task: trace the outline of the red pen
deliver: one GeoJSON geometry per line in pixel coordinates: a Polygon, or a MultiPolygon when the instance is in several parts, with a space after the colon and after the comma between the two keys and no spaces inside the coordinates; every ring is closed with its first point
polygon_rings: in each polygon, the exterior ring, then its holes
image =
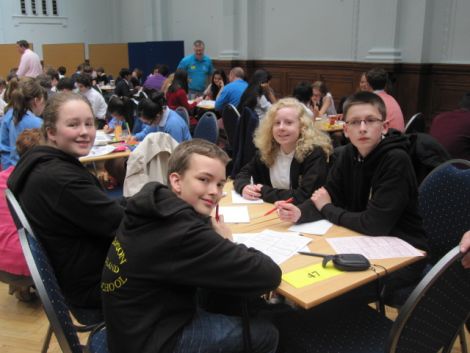
{"type": "Polygon", "coordinates": [[[219,221],[219,204],[217,204],[216,207],[216,211],[215,218],[218,223],[219,221]]]}
{"type": "MultiPolygon", "coordinates": [[[[266,216],[272,213],[277,210],[277,207],[274,207],[274,208],[266,212],[263,216],[266,216]]],[[[291,196],[290,198],[282,202],[288,203],[292,203],[294,200],[293,196],[292,198],[291,196]]]]}

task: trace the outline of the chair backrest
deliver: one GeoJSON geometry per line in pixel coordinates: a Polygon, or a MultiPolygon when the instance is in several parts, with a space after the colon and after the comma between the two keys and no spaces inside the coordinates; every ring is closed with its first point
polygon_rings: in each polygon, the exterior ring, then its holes
{"type": "Polygon", "coordinates": [[[240,115],[238,111],[234,105],[228,103],[225,107],[222,113],[222,117],[224,125],[224,130],[225,130],[230,147],[233,148],[236,134],[236,129],[240,115]]]}
{"type": "Polygon", "coordinates": [[[167,183],[168,160],[178,144],[169,134],[161,132],[155,132],[147,135],[143,141],[131,153],[127,162],[126,173],[123,188],[123,195],[126,197],[131,197],[141,190],[144,185],[151,181],[157,181],[163,184],[167,183]]]}
{"type": "Polygon", "coordinates": [[[419,113],[414,114],[408,121],[405,126],[405,133],[420,132],[425,132],[425,122],[423,113],[419,112],[419,113]]]}
{"type": "Polygon", "coordinates": [[[186,108],[181,106],[178,107],[174,110],[184,119],[188,126],[190,125],[190,119],[189,114],[186,108]]]}
{"type": "Polygon", "coordinates": [[[259,124],[259,119],[257,114],[252,109],[245,107],[240,118],[237,126],[233,149],[233,156],[232,154],[233,165],[231,175],[233,179],[247,162],[248,163],[255,154],[256,148],[253,141],[254,133],[259,124]]]}
{"type": "Polygon", "coordinates": [[[16,226],[17,230],[24,228],[32,235],[32,228],[29,223],[19,203],[10,189],[5,189],[5,194],[10,211],[11,214],[16,226]]]}
{"type": "Polygon", "coordinates": [[[213,143],[217,143],[218,137],[218,130],[217,119],[216,115],[212,112],[205,112],[199,120],[195,128],[193,136],[195,138],[199,138],[204,139],[213,143]]]}
{"type": "Polygon", "coordinates": [[[450,160],[433,170],[423,181],[419,189],[419,211],[423,221],[423,226],[427,236],[430,250],[430,260],[434,263],[436,262],[451,249],[458,244],[461,237],[464,232],[470,229],[470,162],[465,160],[450,160]]]}
{"type": "Polygon", "coordinates": [[[76,329],[73,324],[69,312],[69,308],[66,303],[50,263],[41,245],[34,235],[24,228],[20,228],[18,232],[22,249],[38,294],[42,302],[45,311],[56,337],[61,349],[65,353],[82,353],[83,351],[78,338],[76,329]]]}
{"type": "Polygon", "coordinates": [[[418,285],[412,293],[400,311],[392,327],[385,352],[411,352],[418,353],[441,352],[450,352],[455,339],[462,326],[470,316],[470,270],[464,269],[460,261],[462,257],[458,245],[444,256],[428,273],[418,285]]]}

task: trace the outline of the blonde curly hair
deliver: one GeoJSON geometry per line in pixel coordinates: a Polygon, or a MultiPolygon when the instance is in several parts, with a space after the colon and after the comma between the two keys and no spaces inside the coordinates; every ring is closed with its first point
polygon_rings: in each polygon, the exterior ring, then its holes
{"type": "Polygon", "coordinates": [[[296,145],[294,157],[297,161],[301,163],[307,155],[317,147],[322,149],[328,159],[333,151],[331,141],[328,135],[322,132],[315,127],[312,121],[312,117],[307,113],[306,109],[297,99],[289,97],[280,100],[271,106],[255,132],[254,141],[255,146],[259,149],[262,161],[269,167],[273,165],[280,146],[275,140],[272,132],[275,118],[279,110],[283,108],[294,108],[300,121],[300,135],[296,145]]]}

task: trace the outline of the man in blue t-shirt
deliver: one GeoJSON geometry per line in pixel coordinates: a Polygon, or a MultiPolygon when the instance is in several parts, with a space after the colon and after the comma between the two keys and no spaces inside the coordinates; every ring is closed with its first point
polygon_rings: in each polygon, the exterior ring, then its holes
{"type": "Polygon", "coordinates": [[[194,53],[183,58],[180,62],[177,68],[186,70],[188,74],[189,88],[189,94],[194,94],[201,97],[210,79],[213,70],[212,59],[204,54],[205,44],[200,40],[196,40],[193,44],[194,53]]]}
{"type": "Polygon", "coordinates": [[[215,110],[222,112],[224,108],[227,104],[231,104],[237,107],[240,101],[241,97],[249,84],[244,80],[244,70],[240,67],[233,67],[229,74],[229,81],[231,82],[223,87],[215,102],[215,110]]]}

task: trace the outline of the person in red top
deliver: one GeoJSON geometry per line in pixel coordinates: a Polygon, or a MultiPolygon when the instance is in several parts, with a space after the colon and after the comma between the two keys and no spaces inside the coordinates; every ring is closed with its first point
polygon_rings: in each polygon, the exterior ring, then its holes
{"type": "Polygon", "coordinates": [[[460,109],[439,114],[433,119],[429,133],[446,149],[453,158],[460,158],[470,160],[470,91],[469,93],[464,94],[459,104],[460,109]]]}
{"type": "Polygon", "coordinates": [[[201,97],[196,98],[192,103],[189,103],[187,94],[188,92],[188,79],[187,72],[182,69],[177,69],[174,74],[174,78],[172,83],[169,87],[166,96],[167,103],[169,108],[173,110],[180,106],[186,108],[190,113],[203,98],[201,97]]]}
{"type": "MultiPolygon", "coordinates": [[[[9,284],[9,294],[15,294],[18,299],[22,301],[31,301],[36,297],[30,290],[33,283],[21,247],[17,233],[17,229],[9,209],[4,193],[7,188],[6,182],[14,169],[14,165],[0,172],[0,281],[9,284]]],[[[16,146],[19,155],[22,155],[31,148],[40,143],[41,137],[39,129],[26,129],[17,137],[16,146]]]]}

